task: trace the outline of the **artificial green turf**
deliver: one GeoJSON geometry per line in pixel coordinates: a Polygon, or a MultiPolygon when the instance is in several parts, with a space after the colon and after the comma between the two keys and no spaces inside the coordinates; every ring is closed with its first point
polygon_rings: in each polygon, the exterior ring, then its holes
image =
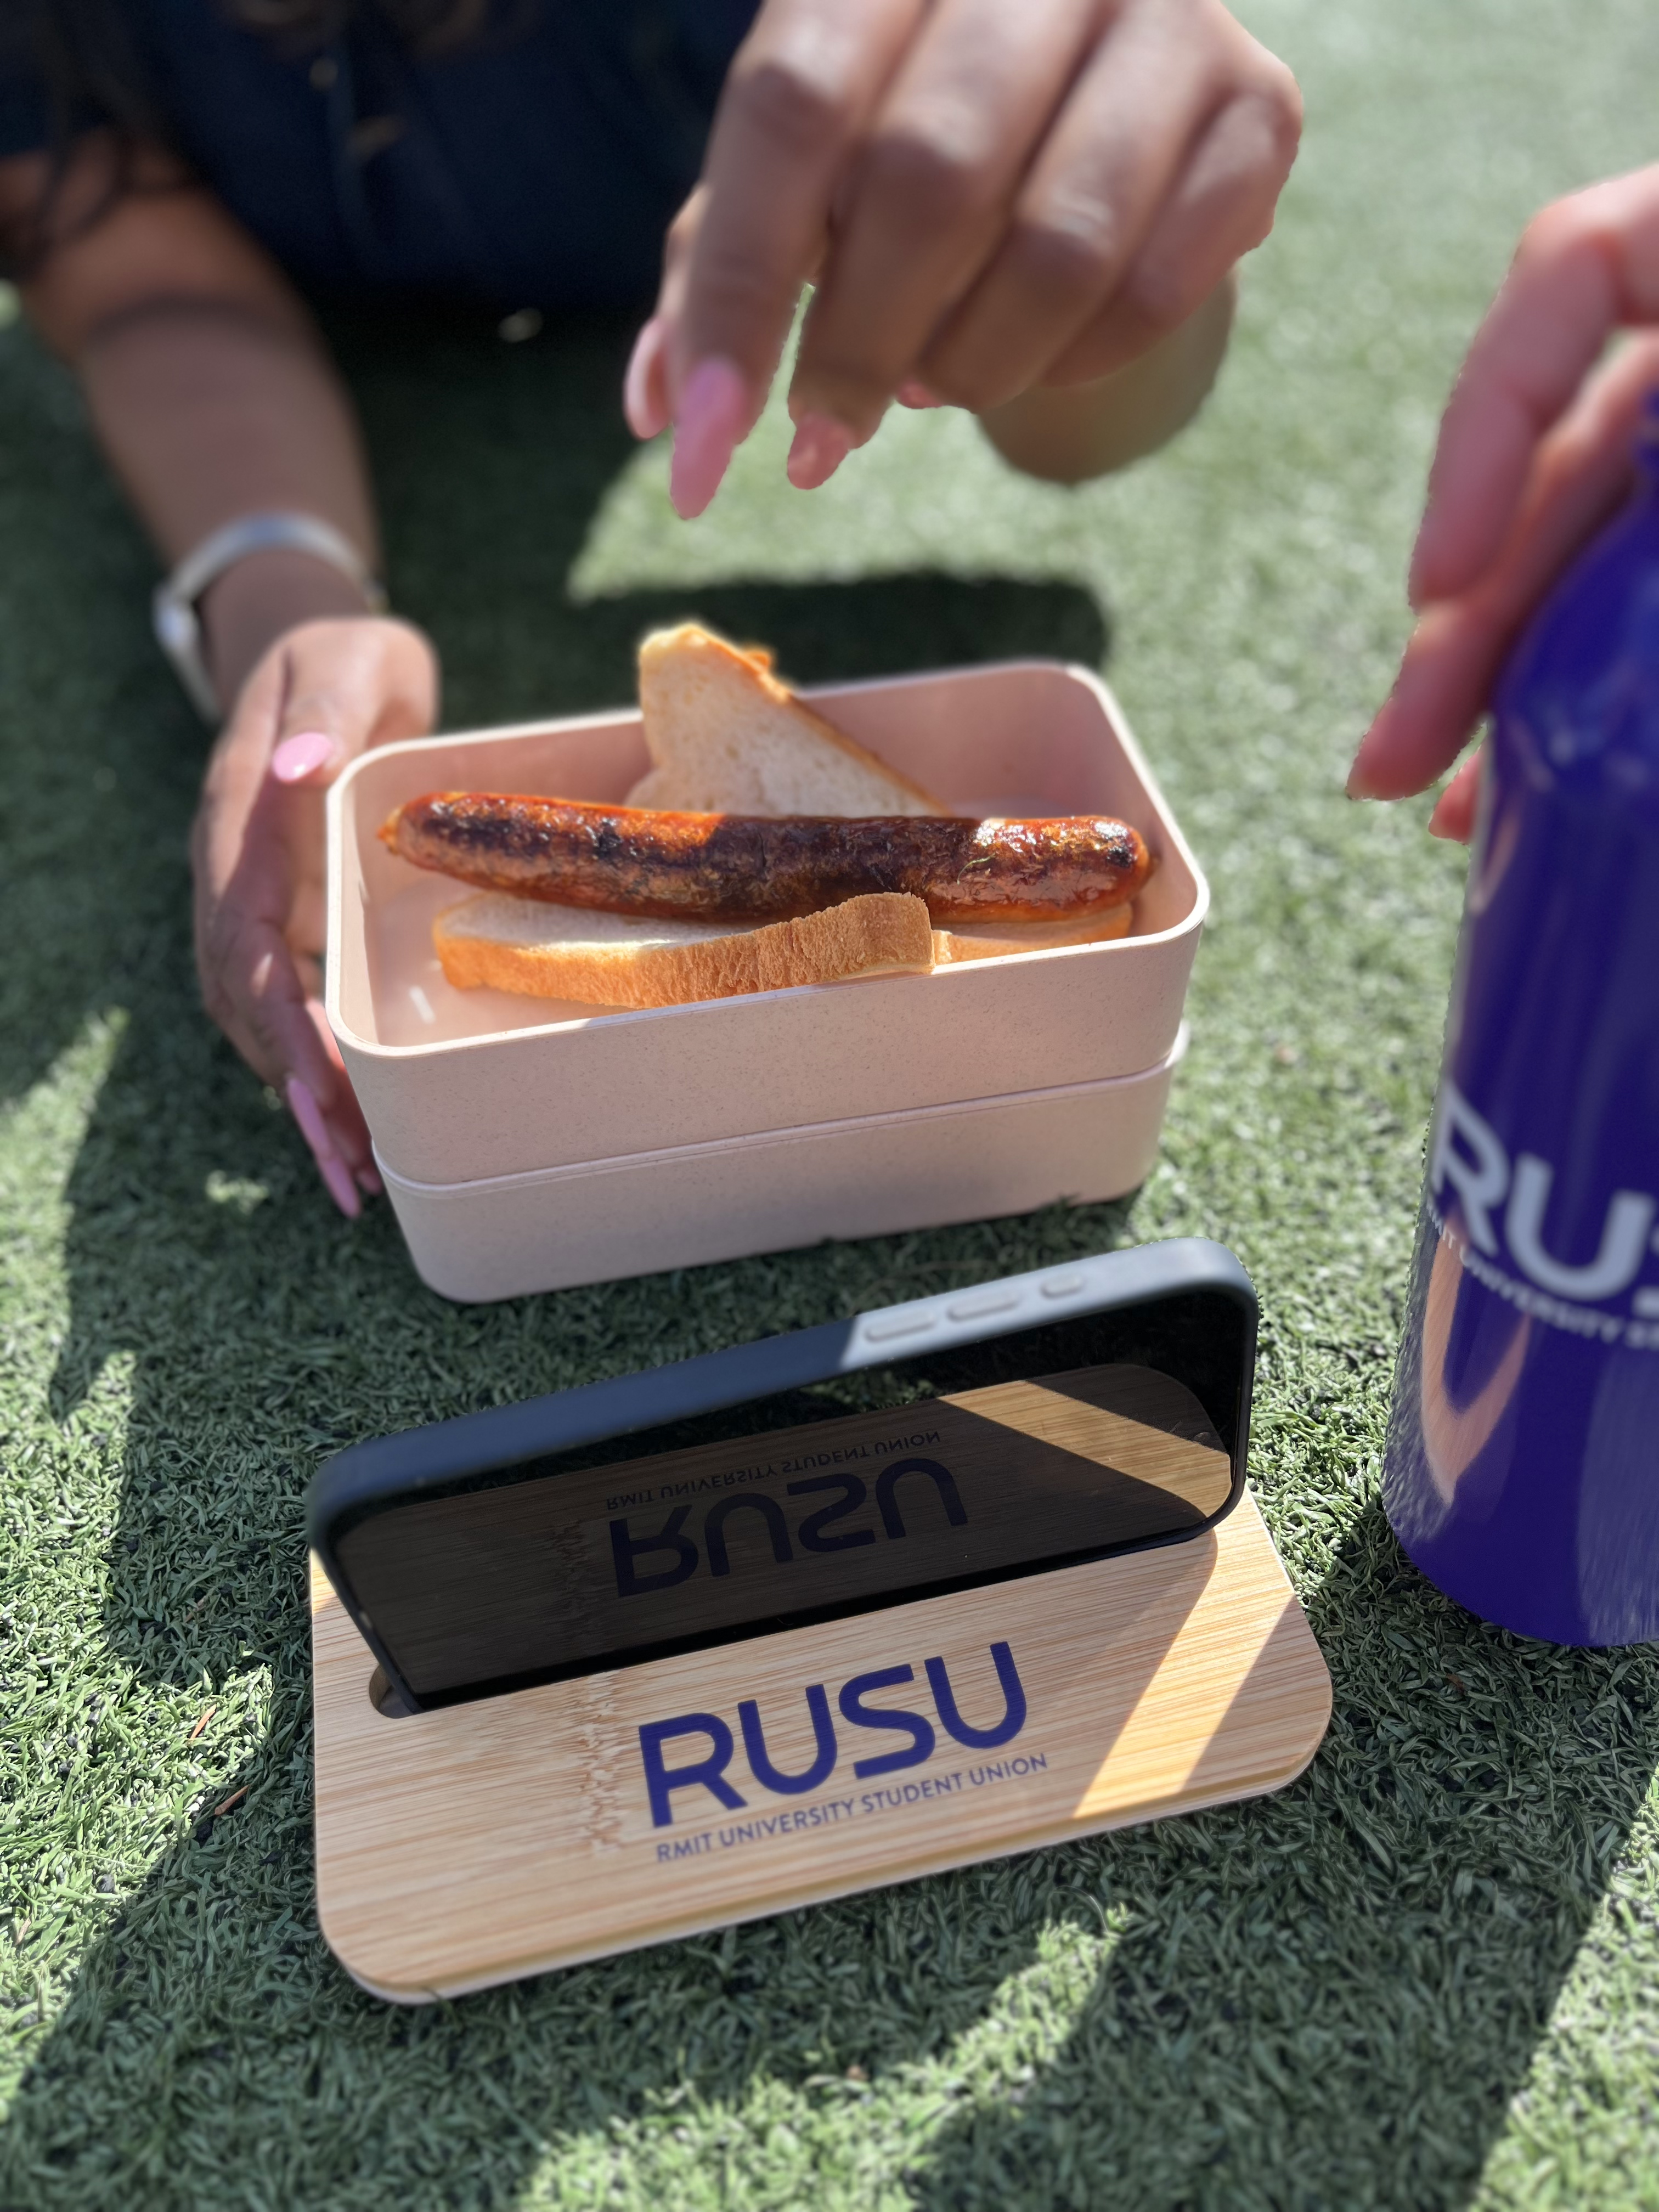
{"type": "Polygon", "coordinates": [[[1405,1567],[1376,1504],[1377,1455],[1455,919],[1461,861],[1423,837],[1424,808],[1349,808],[1340,775],[1406,627],[1401,580],[1438,404],[1525,214],[1556,191],[1654,154],[1652,11],[1644,0],[1263,0],[1250,20],[1303,77],[1310,129],[1275,238],[1252,265],[1231,365],[1196,431],[1127,478],[1071,495],[1012,479],[957,419],[898,419],[821,495],[789,492],[774,416],[702,525],[671,520],[661,451],[632,454],[616,416],[619,332],[578,329],[509,350],[481,331],[342,330],[384,484],[395,592],[445,647],[454,723],[625,699],[632,641],[647,620],[686,609],[777,642],[794,673],[823,677],[1017,652],[1103,655],[1215,887],[1161,1164],[1134,1200],[463,1311],[416,1285],[383,1207],[354,1230],[332,1215],[291,1127],[205,1026],[191,980],[184,842],[204,743],[145,637],[149,561],[97,469],[70,390],[16,329],[0,334],[0,716],[5,763],[0,969],[0,1402],[5,1587],[0,1613],[0,2075],[9,2105],[0,2203],[9,2208],[628,2206],[1411,2208],[1659,2205],[1659,1840],[1649,1782],[1659,1749],[1659,1668],[1647,1653],[1585,1656],[1518,1643],[1465,1619],[1405,1567]],[[1225,1238],[1254,1272],[1265,1309],[1252,1479],[1332,1666],[1337,1718],[1310,1773],[1277,1799],[983,1868],[411,2014],[361,1996],[328,1959],[313,1921],[302,1489],[319,1455],[348,1439],[1113,1243],[1190,1231],[1225,1238]]]}

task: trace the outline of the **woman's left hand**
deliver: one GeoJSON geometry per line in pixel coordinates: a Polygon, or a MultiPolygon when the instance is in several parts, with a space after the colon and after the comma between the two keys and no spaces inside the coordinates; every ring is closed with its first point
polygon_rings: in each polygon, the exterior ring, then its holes
{"type": "Polygon", "coordinates": [[[791,481],[811,489],[872,434],[890,402],[942,400],[984,412],[1039,385],[1092,382],[1136,358],[1192,316],[1268,229],[1298,141],[1301,109],[1294,79],[1214,0],[766,0],[724,87],[701,183],[670,232],[659,307],[637,343],[626,386],[629,421],[641,437],[677,424],[672,492],[682,515],[701,513],[764,404],[805,283],[817,284],[791,386],[791,481]]]}
{"type": "Polygon", "coordinates": [[[197,959],[205,1006],[253,1072],[285,1099],[336,1204],[349,1217],[360,1211],[359,1192],[379,1190],[368,1129],[323,1011],[321,958],[324,944],[324,800],[326,786],[364,750],[430,729],[435,712],[439,670],[430,641],[410,624],[386,617],[358,617],[302,623],[276,639],[244,683],[210,760],[192,839],[197,959]]]}
{"type": "MultiPolygon", "coordinates": [[[[1528,225],[1506,280],[1475,337],[1445,412],[1410,574],[1410,598],[1419,617],[1392,691],[1359,746],[1347,786],[1354,798],[1395,798],[1424,791],[1455,761],[1481,717],[1506,652],[1557,574],[1629,491],[1632,442],[1644,401],[1659,383],[1659,165],[1589,187],[1546,208],[1528,225]],[[1607,342],[1621,328],[1640,333],[1604,359],[1607,342]]],[[[1467,760],[1440,796],[1429,825],[1434,834],[1466,842],[1474,830],[1480,755],[1467,760]]]]}

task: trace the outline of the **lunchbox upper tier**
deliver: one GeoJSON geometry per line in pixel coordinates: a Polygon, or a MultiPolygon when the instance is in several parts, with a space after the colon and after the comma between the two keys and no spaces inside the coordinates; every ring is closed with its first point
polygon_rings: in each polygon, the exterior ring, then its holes
{"type": "Polygon", "coordinates": [[[363,755],[330,790],[327,1012],[383,1162],[405,1178],[446,1183],[702,1143],[759,1132],[1129,1074],[1163,1061],[1174,1043],[1208,894],[1203,879],[1107,688],[1090,671],[1033,661],[816,690],[803,694],[850,735],[963,812],[1002,816],[1097,812],[1125,817],[1145,835],[1159,863],[1122,940],[641,1012],[449,987],[431,950],[433,917],[467,890],[395,857],[375,833],[397,805],[436,789],[541,793],[600,803],[621,801],[649,763],[636,710],[404,742],[363,755]]]}

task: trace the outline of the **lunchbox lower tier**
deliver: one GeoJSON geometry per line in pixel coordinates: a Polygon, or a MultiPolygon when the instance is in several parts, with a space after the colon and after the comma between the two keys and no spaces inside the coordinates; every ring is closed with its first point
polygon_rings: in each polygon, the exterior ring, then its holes
{"type": "Polygon", "coordinates": [[[790,1249],[831,1238],[851,1239],[1028,1211],[1059,1200],[1105,1200],[1134,1189],[1152,1169],[1173,1073],[1187,1046],[1184,1024],[1170,1054],[1157,1066],[1133,1075],[834,1121],[465,1182],[432,1185],[400,1176],[383,1158],[378,1163],[416,1270],[431,1289],[458,1301],[489,1301],[790,1249]]]}

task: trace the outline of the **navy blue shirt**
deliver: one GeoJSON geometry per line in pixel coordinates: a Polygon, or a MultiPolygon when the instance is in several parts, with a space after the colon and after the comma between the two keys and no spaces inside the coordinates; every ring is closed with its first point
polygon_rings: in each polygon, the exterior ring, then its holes
{"type": "MultiPolygon", "coordinates": [[[[338,39],[301,50],[231,22],[216,0],[110,0],[125,21],[149,101],[173,144],[220,198],[302,286],[322,293],[381,289],[468,297],[499,308],[638,305],[654,294],[665,226],[695,181],[720,87],[757,0],[519,0],[469,43],[426,57],[411,52],[374,5],[358,6],[338,39]]],[[[0,74],[0,156],[41,146],[48,136],[44,87],[15,60],[0,74]]]]}

